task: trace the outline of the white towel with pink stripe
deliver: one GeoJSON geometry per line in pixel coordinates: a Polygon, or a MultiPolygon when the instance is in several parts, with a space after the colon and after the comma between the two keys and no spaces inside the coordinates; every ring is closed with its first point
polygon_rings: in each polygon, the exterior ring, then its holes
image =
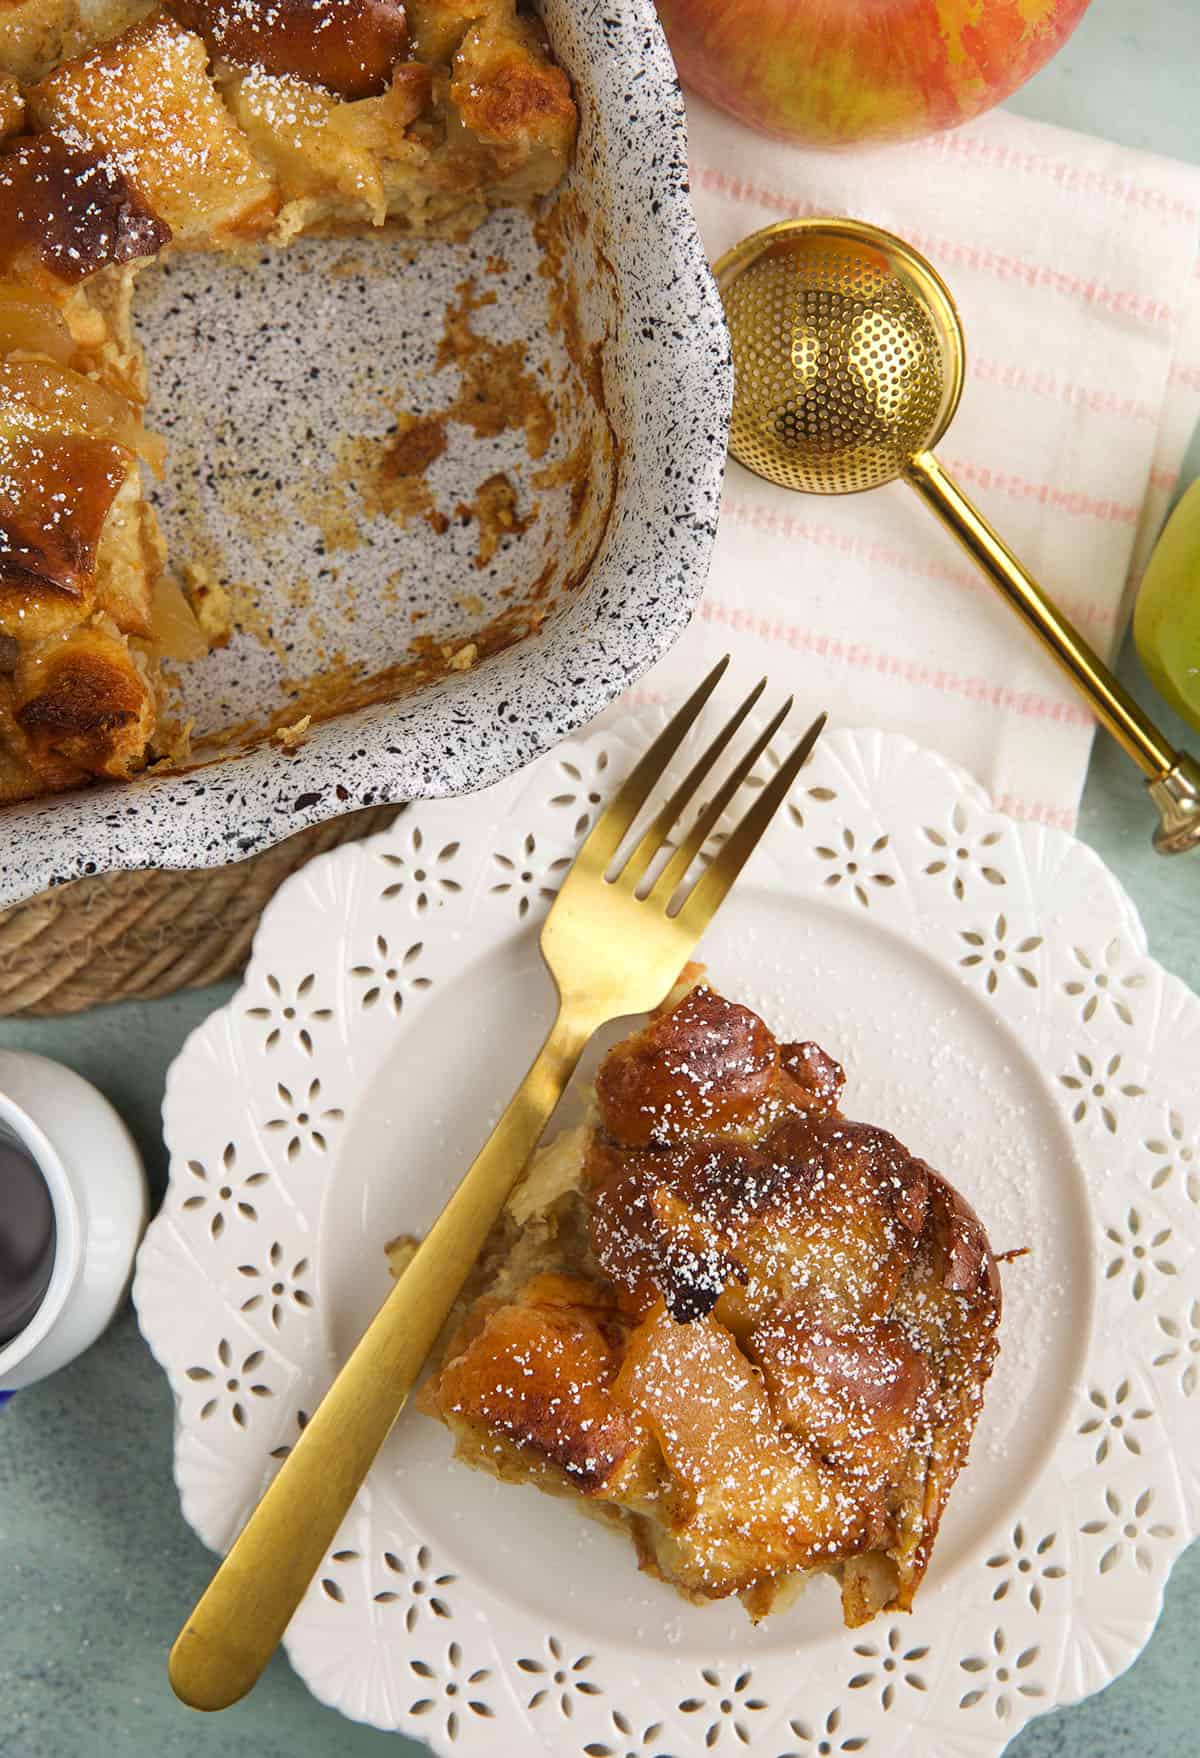
{"type": "MultiPolygon", "coordinates": [[[[1200,169],[998,112],[958,131],[903,147],[834,156],[765,141],[694,98],[689,101],[693,195],[703,237],[713,258],[746,234],[779,218],[817,213],[857,215],[903,235],[926,253],[949,284],[964,321],[969,363],[961,406],[937,453],[1018,555],[1106,657],[1115,652],[1129,617],[1133,583],[1154,538],[1200,410],[1200,275],[1197,264],[1200,169]]],[[[732,651],[739,681],[767,673],[808,708],[827,707],[840,722],[902,731],[965,766],[1013,814],[1071,827],[1081,794],[1095,723],[1044,653],[911,490],[899,483],[868,494],[820,498],[777,489],[730,462],[712,573],[700,613],[676,648],[651,672],[640,695],[674,700],[722,650],[732,651]]]]}

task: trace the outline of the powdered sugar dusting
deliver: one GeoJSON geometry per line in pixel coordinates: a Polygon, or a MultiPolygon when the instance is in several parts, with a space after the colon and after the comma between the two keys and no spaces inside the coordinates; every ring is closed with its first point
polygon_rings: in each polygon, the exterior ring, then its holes
{"type": "Polygon", "coordinates": [[[597,1118],[580,1174],[586,1223],[559,1199],[526,1222],[449,1352],[429,1397],[468,1462],[554,1488],[556,1473],[629,1522],[641,1561],[693,1598],[741,1597],[753,1617],[771,1611],[781,1583],[794,1572],[837,1567],[847,1623],[863,1623],[884,1606],[907,1608],[927,1566],[944,1500],[965,1456],[994,1354],[1000,1283],[981,1227],[959,1197],[887,1132],[847,1121],[836,1109],[842,1071],[815,1044],[779,1044],[758,1016],[701,984],[608,1054],[597,1075],[597,1118]]]}

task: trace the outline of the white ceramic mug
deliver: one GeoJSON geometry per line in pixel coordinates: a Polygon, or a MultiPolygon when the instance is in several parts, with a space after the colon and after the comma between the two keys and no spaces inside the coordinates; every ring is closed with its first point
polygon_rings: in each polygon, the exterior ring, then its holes
{"type": "Polygon", "coordinates": [[[71,1069],[32,1053],[0,1051],[0,1133],[31,1156],[46,1183],[53,1208],[56,1232],[54,1263],[43,1299],[27,1325],[0,1349],[0,1391],[13,1391],[46,1377],[78,1356],[96,1340],[114,1316],[127,1288],[136,1249],[147,1219],[147,1189],[140,1154],[121,1118],[104,1096],[71,1069]]]}

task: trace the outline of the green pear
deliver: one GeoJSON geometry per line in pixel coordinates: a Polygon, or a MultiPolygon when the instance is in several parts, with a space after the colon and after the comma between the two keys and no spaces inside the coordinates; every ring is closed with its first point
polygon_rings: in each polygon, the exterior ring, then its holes
{"type": "Polygon", "coordinates": [[[1162,532],[1144,574],[1135,607],[1133,628],[1136,646],[1145,671],[1163,698],[1194,727],[1200,729],[1200,478],[1181,497],[1162,532]]]}

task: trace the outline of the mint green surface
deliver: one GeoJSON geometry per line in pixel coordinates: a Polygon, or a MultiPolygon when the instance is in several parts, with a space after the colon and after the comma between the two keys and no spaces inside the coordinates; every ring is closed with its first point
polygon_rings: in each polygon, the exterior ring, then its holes
{"type": "MultiPolygon", "coordinates": [[[[171,1399],[127,1313],[91,1353],[51,1382],[18,1395],[0,1414],[0,1758],[373,1758],[417,1756],[424,1748],[344,1721],[315,1703],[279,1658],[250,1699],[220,1717],[202,1719],[175,1703],[163,1667],[172,1633],[206,1581],[212,1561],[181,1520],[171,1477],[171,1399]]],[[[1019,95],[1013,107],[1029,115],[1200,161],[1200,110],[1196,82],[1200,0],[1094,0],[1092,10],[1060,58],[1019,95]]],[[[1177,1566],[1154,1640],[1126,1675],[1090,1702],[1040,1718],[1012,1743],[1008,1758],[1195,1758],[1200,1748],[1200,1551],[1197,1546],[1177,1566]]],[[[57,1057],[95,1082],[117,1104],[141,1142],[157,1194],[166,1176],[157,1120],[166,1070],[188,1031],[232,991],[229,985],[151,1005],[116,1007],[63,1022],[0,1022],[0,1047],[29,1048],[57,1057]]],[[[1123,880],[1141,910],[1155,956],[1200,990],[1200,853],[1172,864],[1151,854],[1150,813],[1133,769],[1101,738],[1092,766],[1079,829],[1123,880]]],[[[1132,689],[1157,710],[1128,647],[1121,672],[1132,689]]],[[[1200,473],[1200,445],[1193,445],[1188,475],[1200,473]]],[[[1168,732],[1182,740],[1182,725],[1163,713],[1168,732]]]]}

